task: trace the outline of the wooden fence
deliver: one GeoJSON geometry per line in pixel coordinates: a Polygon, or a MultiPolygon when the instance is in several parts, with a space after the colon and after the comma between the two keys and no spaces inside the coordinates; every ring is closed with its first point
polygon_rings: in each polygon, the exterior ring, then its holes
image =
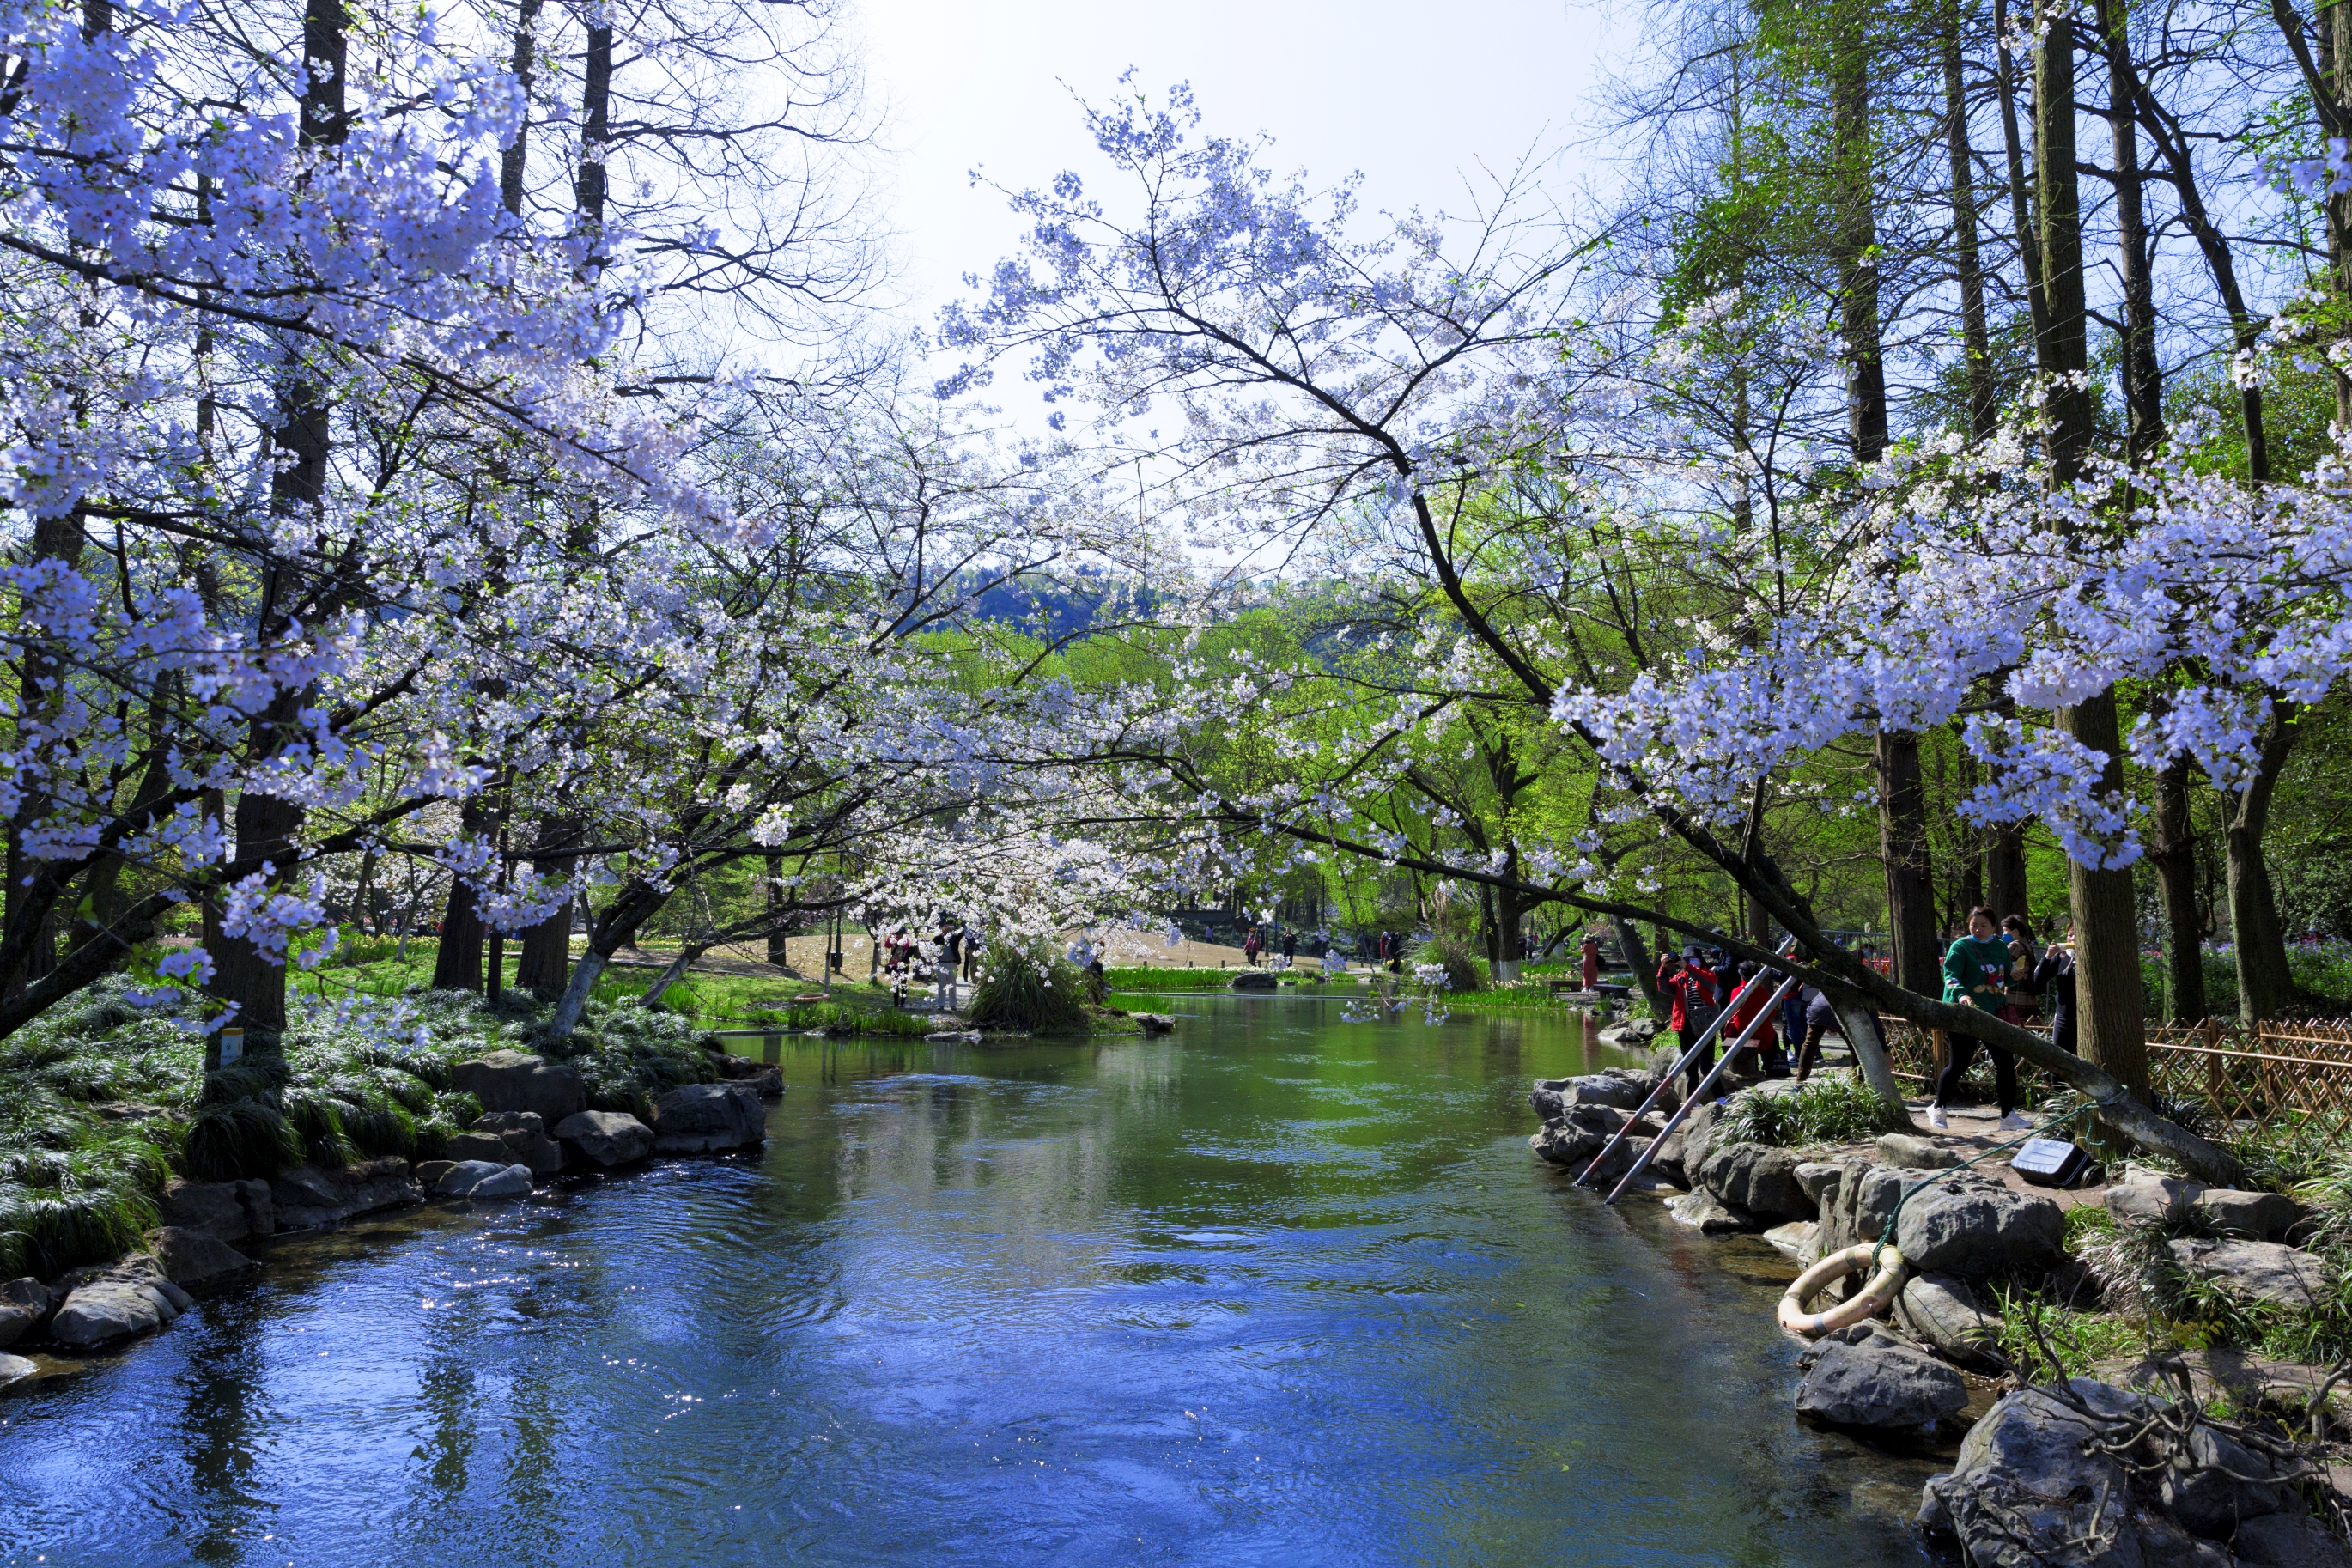
{"type": "MultiPolygon", "coordinates": [[[[2251,1033],[2236,1021],[2208,1020],[2200,1025],[2153,1025],[2147,1034],[2151,1086],[2159,1098],[2196,1108],[2210,1131],[2237,1139],[2288,1130],[2300,1141],[2332,1143],[2352,1134],[2352,1025],[2312,1021],[2267,1022],[2251,1033]]],[[[1896,1076],[1926,1092],[1948,1058],[1941,1031],[1924,1031],[1905,1020],[1881,1018],[1896,1076]]],[[[2059,1089],[2058,1080],[2040,1069],[2020,1062],[2021,1095],[2028,1103],[2059,1089]]],[[[1964,1080],[1969,1092],[1989,1102],[1993,1091],[1990,1063],[1981,1052],[1964,1080]]]]}

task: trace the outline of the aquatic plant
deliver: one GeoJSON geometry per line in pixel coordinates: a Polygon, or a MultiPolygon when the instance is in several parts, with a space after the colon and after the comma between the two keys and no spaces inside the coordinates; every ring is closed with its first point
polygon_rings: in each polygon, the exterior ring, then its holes
{"type": "Polygon", "coordinates": [[[987,950],[981,976],[964,1015],[971,1023],[983,1026],[1031,1030],[1082,1032],[1090,1026],[1084,1000],[1084,977],[1075,965],[1048,949],[1037,946],[1019,947],[999,944],[987,950]]]}

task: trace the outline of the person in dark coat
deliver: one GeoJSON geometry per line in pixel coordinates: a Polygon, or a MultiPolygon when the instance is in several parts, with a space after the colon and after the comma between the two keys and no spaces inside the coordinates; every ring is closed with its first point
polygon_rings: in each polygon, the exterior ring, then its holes
{"type": "Polygon", "coordinates": [[[2076,970],[2072,925],[2069,921],[2066,939],[2051,942],[2033,969],[2032,985],[2047,999],[2047,1010],[2052,1022],[2053,1044],[2065,1052],[2077,1055],[2076,970]]]}

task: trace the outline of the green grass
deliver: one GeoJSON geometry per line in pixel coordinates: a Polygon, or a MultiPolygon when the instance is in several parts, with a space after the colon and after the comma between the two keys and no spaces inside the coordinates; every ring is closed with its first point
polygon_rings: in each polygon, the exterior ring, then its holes
{"type": "Polygon", "coordinates": [[[964,1015],[969,1022],[979,1026],[1034,1031],[1083,1033],[1092,1026],[1085,997],[1085,976],[1066,959],[1049,952],[992,949],[985,956],[981,976],[964,1015]]]}

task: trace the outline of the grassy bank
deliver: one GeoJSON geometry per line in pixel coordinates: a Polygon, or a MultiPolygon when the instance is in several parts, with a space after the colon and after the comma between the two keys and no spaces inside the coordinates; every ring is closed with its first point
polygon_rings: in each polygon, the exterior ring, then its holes
{"type": "Polygon", "coordinates": [[[569,1041],[546,1040],[536,1005],[489,1006],[466,992],[390,997],[289,995],[289,1026],[273,1052],[267,1039],[252,1038],[247,1059],[205,1079],[201,1041],[172,1015],[130,1007],[118,982],[99,984],[0,1043],[0,1279],[28,1273],[49,1279],[69,1267],[115,1258],[157,1222],[156,1200],[171,1175],[210,1181],[267,1176],[298,1163],[336,1168],[369,1157],[432,1158],[480,1109],[450,1087],[454,1063],[503,1047],[533,1049],[580,1069],[593,1107],[646,1114],[655,1097],[682,1083],[709,1081],[714,1072],[702,1028],[680,1015],[594,1002],[569,1041]]]}

